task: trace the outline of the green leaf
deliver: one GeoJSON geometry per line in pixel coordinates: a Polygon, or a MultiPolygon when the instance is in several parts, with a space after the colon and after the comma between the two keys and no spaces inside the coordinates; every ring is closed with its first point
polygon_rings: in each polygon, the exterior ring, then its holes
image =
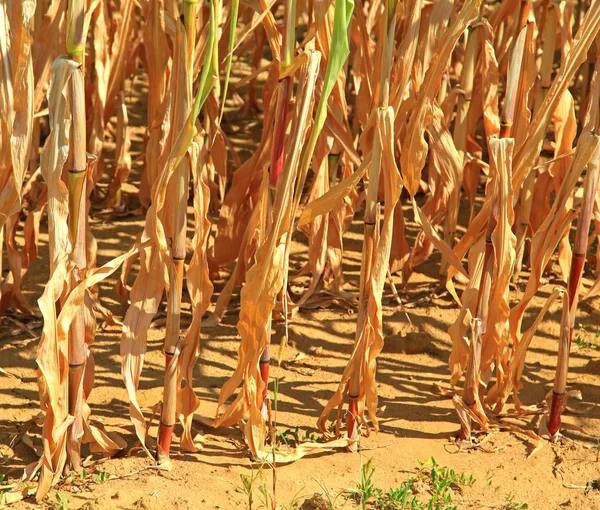
{"type": "Polygon", "coordinates": [[[235,39],[235,34],[237,23],[239,4],[239,0],[232,0],[231,9],[230,32],[229,37],[228,54],[225,78],[221,102],[221,110],[219,116],[219,124],[223,115],[226,100],[232,64],[233,54],[233,50],[235,39]]]}
{"type": "Polygon", "coordinates": [[[325,123],[327,116],[327,102],[344,64],[349,54],[348,29],[354,6],[354,0],[336,0],[334,14],[334,18],[331,47],[326,70],[324,82],[318,106],[314,124],[308,143],[303,154],[298,178],[295,189],[295,208],[298,205],[306,177],[316,145],[318,137],[325,123]]]}
{"type": "Polygon", "coordinates": [[[209,33],[205,58],[197,92],[189,119],[189,122],[193,125],[203,106],[216,80],[216,75],[214,70],[217,65],[217,58],[218,56],[216,52],[218,35],[217,30],[217,2],[213,0],[210,4],[211,8],[209,23],[209,33]]]}
{"type": "Polygon", "coordinates": [[[316,139],[323,127],[327,116],[327,102],[336,81],[349,54],[348,28],[351,18],[354,6],[354,0],[336,0],[335,5],[332,41],[324,82],[315,120],[312,137],[316,139]]]}

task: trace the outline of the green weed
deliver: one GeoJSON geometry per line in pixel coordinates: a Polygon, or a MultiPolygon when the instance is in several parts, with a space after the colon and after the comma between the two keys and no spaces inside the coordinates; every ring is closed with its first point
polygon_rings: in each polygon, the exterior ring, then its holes
{"type": "Polygon", "coordinates": [[[363,464],[361,459],[361,477],[355,488],[350,488],[343,491],[349,499],[354,500],[362,510],[366,509],[383,510],[458,510],[452,499],[454,492],[461,492],[463,487],[472,486],[476,480],[472,475],[462,473],[458,474],[452,469],[438,465],[433,457],[428,462],[420,462],[415,476],[402,483],[399,487],[391,488],[385,492],[375,486],[373,482],[373,476],[376,469],[373,465],[372,459],[363,464]],[[417,482],[427,488],[427,495],[416,495],[413,488],[417,482]]]}
{"type": "MultiPolygon", "coordinates": [[[[600,328],[596,328],[596,332],[591,340],[586,340],[583,335],[579,333],[573,338],[573,342],[577,344],[581,349],[598,349],[600,346],[600,328]]],[[[579,323],[578,327],[585,332],[589,332],[590,328],[590,325],[579,323]]]]}
{"type": "Polygon", "coordinates": [[[95,481],[98,483],[102,483],[107,481],[110,480],[111,475],[109,473],[105,472],[98,472],[95,477],[95,481]]]}
{"type": "Polygon", "coordinates": [[[67,510],[70,502],[70,500],[67,496],[63,496],[58,492],[56,492],[55,497],[57,504],[55,507],[59,510],[67,510]]]}
{"type": "Polygon", "coordinates": [[[513,494],[509,494],[505,497],[505,501],[500,510],[528,510],[528,503],[519,503],[515,501],[513,494]]]}

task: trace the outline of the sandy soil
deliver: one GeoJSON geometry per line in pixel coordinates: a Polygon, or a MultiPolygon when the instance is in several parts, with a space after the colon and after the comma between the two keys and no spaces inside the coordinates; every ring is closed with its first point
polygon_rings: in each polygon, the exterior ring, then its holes
{"type": "MultiPolygon", "coordinates": [[[[276,501],[281,508],[324,508],[322,500],[358,486],[362,466],[372,459],[374,487],[387,491],[416,476],[419,462],[434,458],[437,464],[474,477],[475,482],[452,487],[452,504],[460,508],[529,509],[600,509],[600,490],[583,493],[586,482],[600,478],[599,450],[600,421],[600,350],[574,346],[569,373],[569,387],[582,390],[583,401],[574,404],[563,420],[573,427],[557,444],[546,443],[531,457],[533,445],[526,437],[502,430],[482,439],[481,449],[457,453],[454,441],[459,423],[449,395],[441,395],[434,385],[440,381],[447,387],[450,343],[446,330],[457,316],[457,308],[448,295],[435,296],[439,254],[420,267],[401,294],[411,324],[386,287],[384,322],[386,344],[378,362],[381,432],[363,440],[361,454],[341,451],[304,459],[276,469],[276,501]]],[[[133,449],[128,456],[99,462],[94,456],[83,477],[70,477],[53,491],[41,507],[73,508],[145,508],[212,509],[247,508],[250,502],[241,478],[253,479],[253,508],[264,508],[264,492],[273,493],[272,468],[251,463],[239,429],[210,429],[198,422],[195,426],[203,447],[197,454],[180,453],[175,439],[172,471],[157,471],[141,449],[133,449]]],[[[298,427],[300,437],[316,433],[315,420],[333,392],[352,349],[356,318],[354,311],[331,305],[328,309],[302,310],[290,325],[290,341],[283,354],[284,366],[272,365],[272,376],[279,379],[277,427],[281,432],[298,427]]],[[[1,320],[0,333],[0,366],[14,377],[0,375],[0,471],[10,484],[20,476],[25,465],[38,459],[34,449],[41,447],[35,353],[42,320],[15,314],[1,320]],[[30,331],[23,330],[13,319],[26,323],[30,331]]],[[[97,382],[89,400],[95,417],[134,446],[134,432],[128,418],[128,402],[120,374],[119,327],[99,328],[94,349],[97,382]]],[[[195,387],[202,402],[200,416],[213,418],[219,389],[235,367],[238,338],[235,326],[239,304],[237,293],[221,326],[202,330],[203,351],[197,366],[195,387]]],[[[522,400],[528,404],[541,404],[554,376],[560,312],[558,303],[551,309],[531,346],[523,379],[522,400]]],[[[99,265],[128,249],[143,225],[143,215],[117,215],[95,210],[90,221],[99,246],[99,265]]],[[[164,313],[149,333],[148,350],[138,398],[148,417],[162,396],[164,313]]],[[[47,277],[47,227],[44,223],[40,257],[27,274],[26,295],[33,304],[40,295],[47,277]]],[[[349,281],[347,290],[356,290],[360,259],[361,225],[357,221],[348,237],[344,266],[349,281]]],[[[600,324],[599,301],[582,303],[577,334],[591,343],[600,324]]],[[[144,126],[144,81],[135,79],[129,104],[132,126],[144,126]]],[[[127,309],[114,292],[115,278],[101,283],[100,294],[104,304],[121,318],[127,309]]],[[[558,279],[552,273],[525,317],[528,325],[558,279]]],[[[424,502],[430,500],[431,478],[422,471],[414,490],[424,502]]],[[[228,116],[224,126],[231,133],[251,128],[252,121],[228,116]]],[[[536,431],[538,414],[527,420],[506,417],[503,421],[536,431]]],[[[353,508],[357,503],[345,493],[335,499],[334,508],[353,508]]],[[[133,157],[141,152],[142,130],[133,127],[133,157]]],[[[520,279],[512,296],[516,302],[524,289],[525,279],[520,279]]],[[[13,508],[40,508],[30,498],[13,508]]],[[[136,162],[130,184],[138,185],[140,166],[136,162]]],[[[282,325],[275,324],[274,343],[282,337],[282,325]]],[[[189,305],[184,305],[184,327],[190,322],[189,305]]],[[[134,194],[126,194],[132,211],[137,207],[134,194]]],[[[108,173],[110,169],[111,143],[107,143],[108,173]]],[[[217,283],[215,296],[223,286],[223,280],[217,283]]],[[[408,229],[413,238],[416,228],[411,224],[408,229]]]]}

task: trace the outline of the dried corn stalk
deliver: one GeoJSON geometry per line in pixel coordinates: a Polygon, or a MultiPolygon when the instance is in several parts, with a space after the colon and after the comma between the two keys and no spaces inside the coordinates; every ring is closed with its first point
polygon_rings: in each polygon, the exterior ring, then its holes
{"type": "MultiPolygon", "coordinates": [[[[356,413],[355,418],[359,424],[365,423],[365,407],[376,430],[379,426],[376,415],[377,407],[377,392],[375,380],[376,358],[383,346],[381,298],[388,268],[393,228],[394,209],[399,199],[402,187],[401,180],[393,155],[393,124],[394,112],[392,107],[379,109],[375,143],[370,178],[371,194],[376,194],[380,171],[385,191],[385,205],[383,225],[379,231],[376,210],[372,201],[372,213],[365,213],[365,236],[361,272],[361,288],[357,328],[354,349],[335,394],[326,405],[318,421],[319,430],[327,432],[327,421],[331,411],[342,404],[346,393],[359,404],[349,412],[356,413]]],[[[352,440],[356,437],[357,429],[351,428],[347,433],[352,440]]]]}
{"type": "Polygon", "coordinates": [[[266,431],[261,412],[264,383],[259,372],[259,358],[270,340],[271,316],[277,296],[283,286],[285,241],[292,224],[291,205],[293,197],[292,190],[298,174],[298,165],[311,107],[320,58],[320,53],[311,52],[299,81],[298,99],[293,121],[296,137],[288,139],[291,151],[287,152],[282,174],[278,182],[273,209],[273,222],[263,244],[257,250],[256,263],[247,273],[246,283],[241,293],[241,307],[238,328],[241,338],[237,367],[234,373],[221,390],[215,425],[229,425],[239,422],[249,414],[248,420],[244,428],[246,439],[253,455],[258,458],[265,458],[272,453],[264,445],[266,431]],[[233,402],[224,408],[226,401],[241,383],[243,387],[233,402]]]}
{"type": "Polygon", "coordinates": [[[48,202],[50,242],[50,278],[38,303],[44,319],[44,327],[37,356],[39,384],[42,410],[46,413],[42,433],[44,454],[40,461],[41,470],[36,496],[39,501],[46,495],[52,484],[58,480],[67,461],[67,432],[77,418],[69,408],[69,385],[73,383],[69,366],[69,334],[72,324],[81,313],[85,313],[86,342],[84,346],[84,367],[80,382],[80,429],[75,429],[75,439],[92,445],[93,450],[113,454],[126,446],[120,438],[110,438],[98,423],[91,420],[90,410],[85,401],[88,397],[93,379],[93,360],[89,349],[95,326],[95,321],[89,297],[89,290],[117,270],[122,263],[133,256],[135,251],[131,250],[97,269],[93,269],[73,286],[70,277],[74,270],[68,259],[72,251],[67,219],[68,215],[69,193],[61,178],[63,167],[67,159],[71,124],[70,93],[70,82],[80,66],[73,60],[61,57],[53,64],[49,99],[51,132],[45,143],[41,158],[42,174],[48,186],[48,202]]]}
{"type": "MultiPolygon", "coordinates": [[[[171,146],[165,165],[155,181],[152,190],[152,203],[146,215],[146,223],[141,240],[145,243],[140,248],[140,272],[132,288],[130,297],[131,303],[123,322],[123,332],[121,338],[121,369],[130,402],[130,416],[142,446],[146,449],[146,423],[136,395],[143,364],[146,347],[147,332],[159,305],[166,284],[177,285],[177,277],[170,280],[168,269],[171,265],[171,254],[166,238],[167,212],[173,207],[167,197],[168,183],[181,163],[189,164],[187,154],[196,132],[195,121],[203,106],[214,82],[210,62],[215,57],[213,51],[216,34],[216,4],[212,3],[209,21],[209,33],[206,43],[206,61],[200,78],[196,95],[189,114],[179,131],[171,133],[171,146]],[[144,246],[150,240],[154,241],[155,246],[149,247],[144,246]]],[[[176,379],[178,362],[170,362],[172,372],[167,374],[170,380],[176,379]]],[[[178,340],[174,353],[179,357],[181,346],[178,340]]]]}

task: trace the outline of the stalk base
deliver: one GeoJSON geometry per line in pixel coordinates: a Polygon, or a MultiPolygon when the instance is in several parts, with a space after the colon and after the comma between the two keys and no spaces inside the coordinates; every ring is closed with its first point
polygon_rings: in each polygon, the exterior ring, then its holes
{"type": "Polygon", "coordinates": [[[81,441],[83,434],[83,418],[82,414],[83,392],[83,380],[85,364],[72,365],[69,366],[69,412],[75,419],[69,427],[67,435],[67,452],[71,466],[76,471],[81,471],[81,441]]]}
{"type": "Polygon", "coordinates": [[[349,396],[349,407],[347,417],[347,434],[349,438],[354,439],[358,438],[358,426],[356,422],[358,414],[358,397],[349,396]]]}
{"type": "Polygon", "coordinates": [[[261,359],[259,366],[260,368],[260,375],[262,380],[264,384],[264,388],[262,394],[262,400],[265,401],[267,397],[268,390],[269,370],[270,364],[270,360],[265,360],[267,361],[261,359]]]}
{"type": "Polygon", "coordinates": [[[170,448],[171,444],[174,425],[166,425],[161,422],[159,426],[158,440],[157,445],[157,453],[156,457],[157,461],[161,464],[169,461],[170,448]]]}
{"type": "Polygon", "coordinates": [[[561,418],[562,406],[564,397],[564,393],[556,394],[558,393],[553,392],[552,399],[551,407],[548,420],[548,431],[551,437],[554,438],[558,432],[560,428],[561,422],[561,418]]]}

